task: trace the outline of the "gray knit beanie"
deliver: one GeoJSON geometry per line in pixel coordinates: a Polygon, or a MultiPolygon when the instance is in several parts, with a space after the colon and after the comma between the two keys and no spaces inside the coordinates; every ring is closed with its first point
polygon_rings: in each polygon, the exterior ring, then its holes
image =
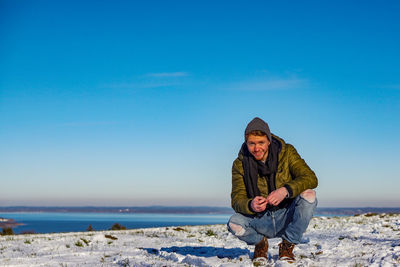
{"type": "Polygon", "coordinates": [[[267,123],[261,119],[257,117],[256,117],[251,121],[249,122],[245,130],[245,136],[253,131],[254,131],[258,130],[266,134],[270,142],[271,142],[271,133],[269,127],[267,123]]]}

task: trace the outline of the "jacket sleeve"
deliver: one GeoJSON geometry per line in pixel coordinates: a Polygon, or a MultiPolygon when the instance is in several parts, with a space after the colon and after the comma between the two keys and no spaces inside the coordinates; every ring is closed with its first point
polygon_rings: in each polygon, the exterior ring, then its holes
{"type": "Polygon", "coordinates": [[[297,196],[307,189],[312,189],[318,186],[318,180],[315,174],[302,158],[300,156],[292,145],[288,145],[288,150],[289,170],[292,177],[292,180],[285,185],[289,186],[292,192],[290,192],[293,198],[297,196]]]}
{"type": "Polygon", "coordinates": [[[236,159],[233,164],[232,169],[232,182],[231,201],[231,205],[235,212],[239,213],[252,215],[256,214],[249,209],[249,205],[252,199],[247,197],[247,193],[243,179],[243,169],[241,161],[238,159],[236,159]]]}

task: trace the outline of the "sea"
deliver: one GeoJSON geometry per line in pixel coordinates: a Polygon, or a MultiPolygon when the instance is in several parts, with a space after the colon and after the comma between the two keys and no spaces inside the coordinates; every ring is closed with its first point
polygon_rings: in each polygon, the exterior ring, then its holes
{"type": "MultiPolygon", "coordinates": [[[[0,218],[8,219],[12,219],[17,223],[22,224],[12,228],[15,234],[26,233],[46,233],[77,232],[86,231],[90,225],[95,230],[110,230],[113,224],[117,223],[129,229],[147,228],[156,227],[172,227],[192,225],[226,224],[233,212],[219,214],[167,213],[127,213],[105,212],[0,212],[0,218]]],[[[391,212],[400,213],[400,208],[317,208],[314,216],[351,216],[358,214],[373,212],[378,213],[389,213],[391,212]]]]}
{"type": "Polygon", "coordinates": [[[25,233],[33,233],[75,232],[86,231],[90,225],[95,230],[110,230],[113,224],[117,223],[129,229],[173,226],[196,225],[221,224],[226,223],[231,215],[225,214],[157,214],[153,213],[149,214],[130,214],[108,213],[65,213],[43,212],[13,212],[9,213],[0,213],[0,218],[12,219],[21,224],[13,228],[14,234],[25,233]]]}

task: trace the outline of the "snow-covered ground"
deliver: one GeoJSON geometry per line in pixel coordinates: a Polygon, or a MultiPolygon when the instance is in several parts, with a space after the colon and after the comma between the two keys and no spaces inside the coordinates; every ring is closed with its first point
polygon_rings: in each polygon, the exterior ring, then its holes
{"type": "MultiPolygon", "coordinates": [[[[128,230],[26,235],[0,236],[0,266],[251,266],[254,246],[249,246],[240,241],[228,232],[225,225],[170,227],[128,230]]],[[[278,245],[281,239],[270,239],[270,245],[268,265],[275,266],[400,266],[400,214],[378,214],[347,217],[317,217],[312,220],[304,237],[305,243],[295,246],[296,264],[291,264],[278,261],[278,245]]]]}

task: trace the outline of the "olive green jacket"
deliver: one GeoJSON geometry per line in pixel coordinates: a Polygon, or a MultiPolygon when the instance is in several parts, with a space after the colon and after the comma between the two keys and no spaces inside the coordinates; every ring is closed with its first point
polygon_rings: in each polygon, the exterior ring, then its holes
{"type": "MultiPolygon", "coordinates": [[[[291,189],[291,198],[294,198],[307,189],[312,189],[318,186],[318,181],[315,174],[297,152],[293,145],[285,143],[283,139],[282,139],[274,135],[272,136],[281,142],[281,150],[278,157],[278,166],[275,180],[276,188],[280,188],[285,185],[291,189]]],[[[231,204],[235,212],[245,214],[252,215],[256,214],[249,209],[249,203],[253,200],[247,196],[247,194],[243,178],[244,174],[242,163],[243,155],[239,154],[237,158],[234,160],[232,168],[232,181],[231,204]]],[[[257,184],[262,196],[267,197],[268,195],[268,185],[265,177],[258,176],[257,184]]]]}

